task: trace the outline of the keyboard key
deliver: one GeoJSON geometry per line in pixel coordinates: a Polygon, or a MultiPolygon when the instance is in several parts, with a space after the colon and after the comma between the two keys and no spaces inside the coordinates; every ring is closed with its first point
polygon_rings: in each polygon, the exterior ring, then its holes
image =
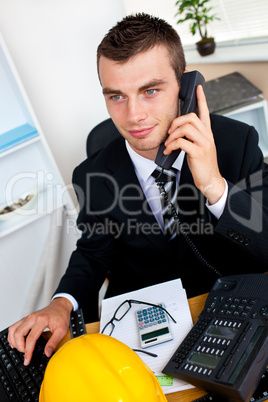
{"type": "Polygon", "coordinates": [[[41,337],[38,341],[31,362],[29,366],[24,366],[23,362],[24,360],[24,355],[15,349],[12,349],[9,344],[7,338],[8,331],[6,330],[0,332],[0,382],[5,391],[9,401],[22,402],[39,402],[39,393],[44,374],[49,358],[46,357],[44,353],[45,339],[41,337]]]}

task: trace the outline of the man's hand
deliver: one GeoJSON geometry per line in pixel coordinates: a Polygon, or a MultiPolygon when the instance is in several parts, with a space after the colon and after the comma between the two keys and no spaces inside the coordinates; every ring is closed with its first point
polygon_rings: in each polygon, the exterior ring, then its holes
{"type": "Polygon", "coordinates": [[[196,186],[204,195],[210,204],[214,204],[220,199],[224,192],[225,186],[224,180],[219,171],[217,159],[217,155],[213,135],[211,128],[209,112],[202,86],[200,84],[197,88],[197,97],[199,113],[199,118],[194,112],[174,119],[169,130],[169,137],[165,143],[166,147],[164,153],[169,154],[174,150],[180,148],[187,153],[187,160],[196,186]]]}
{"type": "Polygon", "coordinates": [[[27,365],[30,363],[36,342],[46,327],[49,328],[52,334],[45,347],[44,351],[47,357],[50,357],[61,340],[66,334],[69,327],[70,318],[70,314],[73,307],[70,301],[65,298],[54,298],[48,306],[33,313],[9,327],[8,341],[13,348],[16,348],[25,355],[24,360],[24,364],[27,365]]]}

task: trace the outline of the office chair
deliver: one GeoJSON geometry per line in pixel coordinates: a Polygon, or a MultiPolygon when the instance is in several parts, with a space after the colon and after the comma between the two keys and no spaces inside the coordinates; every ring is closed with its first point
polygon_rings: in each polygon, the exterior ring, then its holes
{"type": "MultiPolygon", "coordinates": [[[[120,136],[119,132],[115,126],[111,118],[108,118],[93,128],[89,133],[86,143],[86,148],[87,156],[89,157],[101,149],[106,146],[116,138],[120,136]]],[[[99,298],[98,302],[99,306],[99,315],[100,317],[101,303],[106,291],[108,286],[109,280],[106,278],[99,292],[99,298]]]]}
{"type": "Polygon", "coordinates": [[[87,156],[89,157],[97,151],[109,144],[115,138],[120,136],[120,134],[116,127],[111,119],[112,118],[109,118],[100,123],[91,130],[87,138],[86,147],[87,156]]]}

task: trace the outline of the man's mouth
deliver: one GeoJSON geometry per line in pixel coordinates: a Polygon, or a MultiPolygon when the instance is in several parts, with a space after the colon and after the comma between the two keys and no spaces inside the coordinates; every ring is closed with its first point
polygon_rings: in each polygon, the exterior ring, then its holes
{"type": "Polygon", "coordinates": [[[151,127],[138,129],[136,130],[128,130],[128,133],[133,137],[137,138],[141,138],[146,136],[152,132],[155,126],[153,126],[151,127]]]}

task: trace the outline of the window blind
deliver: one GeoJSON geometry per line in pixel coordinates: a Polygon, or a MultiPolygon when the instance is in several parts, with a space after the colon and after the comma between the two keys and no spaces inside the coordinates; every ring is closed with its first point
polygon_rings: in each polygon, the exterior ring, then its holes
{"type": "MultiPolygon", "coordinates": [[[[268,42],[268,0],[212,0],[205,5],[212,8],[210,14],[215,14],[221,20],[216,20],[208,24],[208,35],[214,37],[218,46],[243,44],[255,42],[268,42]]],[[[184,48],[193,45],[201,39],[198,33],[194,36],[190,33],[189,23],[191,22],[187,21],[181,24],[175,23],[182,16],[174,16],[177,12],[176,0],[123,0],[126,14],[130,14],[140,12],[144,12],[164,19],[172,25],[180,35],[184,48]]]]}

